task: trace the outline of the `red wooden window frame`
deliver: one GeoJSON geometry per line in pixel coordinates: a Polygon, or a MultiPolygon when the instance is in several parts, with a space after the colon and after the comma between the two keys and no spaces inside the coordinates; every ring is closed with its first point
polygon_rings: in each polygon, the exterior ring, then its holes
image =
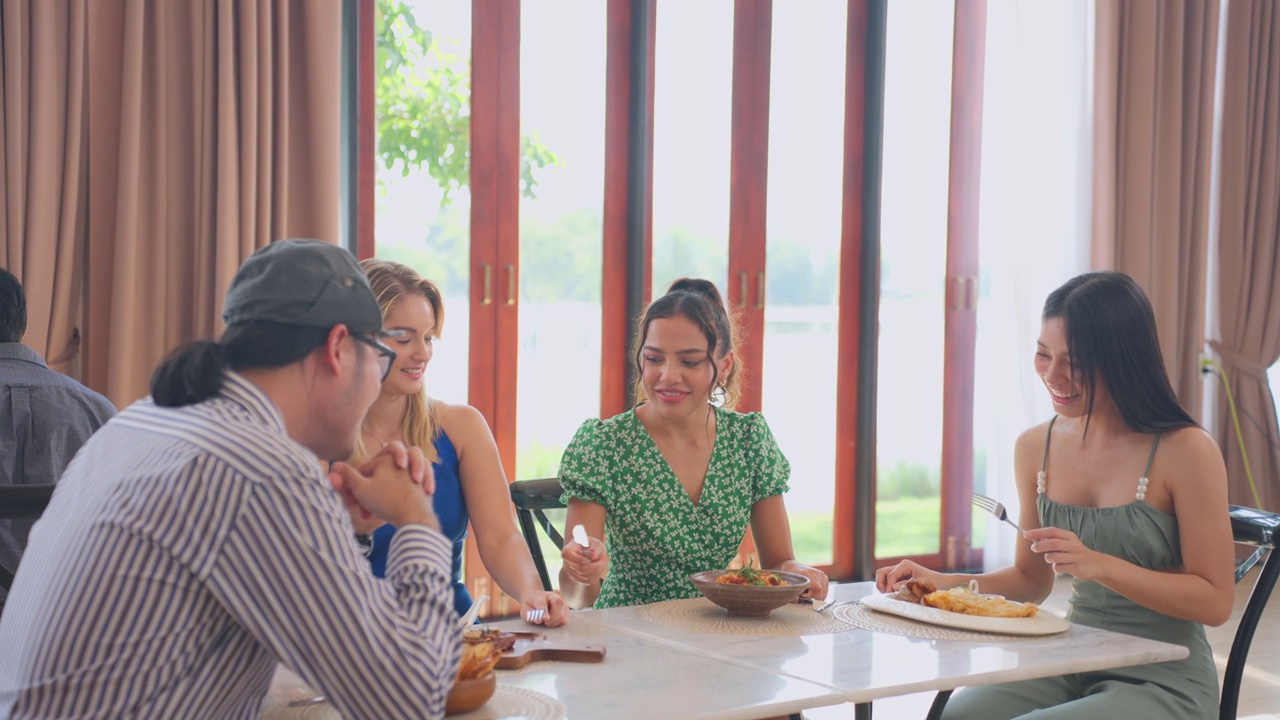
{"type": "MultiPolygon", "coordinates": [[[[520,0],[472,0],[471,122],[470,139],[470,245],[471,259],[468,403],[480,411],[491,427],[503,467],[511,472],[515,467],[519,284],[520,70],[520,0]]],[[[466,582],[473,595],[487,595],[496,599],[504,597],[485,570],[475,542],[467,542],[465,554],[466,582]]],[[[519,609],[515,603],[494,601],[494,610],[502,615],[519,609]]]]}
{"type": "Polygon", "coordinates": [[[355,92],[357,105],[355,137],[356,149],[356,250],[357,258],[362,260],[375,256],[376,172],[377,150],[376,85],[376,0],[358,0],[356,23],[356,75],[355,92]]]}
{"type": "MultiPolygon", "coordinates": [[[[472,318],[469,401],[491,422],[504,467],[514,468],[516,370],[519,270],[519,0],[474,0],[472,88],[472,318]]],[[[834,564],[830,569],[835,577],[849,578],[855,571],[855,517],[875,515],[856,508],[855,483],[861,458],[875,449],[858,446],[858,418],[861,333],[876,331],[861,325],[868,289],[863,288],[862,243],[878,241],[863,236],[867,197],[865,162],[868,23],[871,5],[883,0],[848,0],[843,195],[837,401],[834,564]]],[[[731,151],[729,301],[737,306],[748,339],[740,350],[748,367],[762,367],[771,21],[772,1],[737,0],[735,7],[734,107],[731,151]]],[[[652,30],[657,3],[640,0],[608,0],[605,183],[603,231],[601,416],[607,417],[627,409],[627,351],[636,318],[628,316],[626,295],[628,222],[631,168],[633,26],[637,7],[652,30]]],[[[986,0],[957,3],[948,235],[948,281],[956,288],[956,278],[976,277],[977,209],[986,0]]],[[[362,259],[375,253],[374,201],[376,149],[374,25],[376,0],[357,0],[357,253],[362,259]]],[[[944,534],[969,536],[967,495],[972,487],[971,418],[944,439],[944,534]]],[[[958,317],[948,319],[948,351],[961,359],[949,362],[944,410],[949,425],[972,414],[972,385],[965,378],[964,346],[967,342],[968,379],[972,377],[973,313],[964,314],[963,302],[958,317]]],[[[651,186],[641,196],[643,277],[651,278],[651,186]]],[[[652,137],[654,33],[647,33],[648,83],[641,127],[652,137]]],[[[760,382],[750,381],[739,406],[743,410],[760,409],[760,382]]],[[[644,155],[646,184],[652,181],[652,148],[644,155]]],[[[941,553],[920,559],[939,567],[944,561],[941,553]]],[[[480,568],[478,556],[468,552],[468,568],[480,568]]]]}
{"type": "MultiPolygon", "coordinates": [[[[862,289],[863,265],[863,243],[877,239],[864,237],[866,193],[865,181],[867,156],[865,151],[868,80],[866,56],[869,34],[869,0],[849,0],[847,15],[845,79],[844,170],[839,279],[838,351],[838,373],[835,397],[837,405],[836,425],[833,565],[829,572],[836,578],[851,578],[855,572],[855,531],[859,516],[855,491],[859,453],[874,453],[874,446],[860,449],[858,441],[858,410],[861,397],[859,383],[862,366],[860,349],[862,332],[875,332],[875,328],[862,328],[861,320],[868,294],[862,289]]],[[[878,193],[869,199],[878,203],[878,193]]],[[[868,515],[875,517],[873,507],[868,515]]]]}
{"type": "Polygon", "coordinates": [[[739,358],[748,370],[737,407],[744,412],[761,410],[761,391],[760,372],[763,366],[764,296],[766,274],[766,220],[768,169],[770,72],[773,0],[736,0],[734,15],[733,75],[731,143],[729,245],[727,301],[736,308],[737,318],[745,339],[736,350],[739,358]]]}
{"type": "MultiPolygon", "coordinates": [[[[642,295],[650,298],[652,267],[652,143],[646,143],[643,173],[633,173],[631,152],[632,102],[633,96],[631,65],[633,58],[641,55],[632,45],[634,22],[645,22],[651,31],[656,22],[656,8],[653,2],[636,3],[631,0],[609,0],[607,22],[606,110],[602,269],[601,418],[607,418],[627,410],[631,389],[627,385],[630,344],[636,318],[630,316],[628,308],[628,258],[633,256],[628,247],[629,219],[631,211],[638,212],[644,229],[640,236],[644,283],[642,295]],[[637,198],[629,191],[628,180],[634,174],[645,178],[640,208],[629,206],[637,198]],[[644,17],[636,17],[637,4],[644,17]]],[[[652,139],[653,123],[654,32],[641,34],[649,41],[642,56],[647,58],[646,87],[647,102],[641,103],[643,136],[652,139]]]]}
{"type": "Polygon", "coordinates": [[[978,265],[982,124],[984,89],[986,0],[968,0],[956,3],[954,27],[946,272],[947,276],[943,402],[944,433],[942,447],[942,567],[948,570],[972,567],[982,559],[971,555],[972,513],[970,499],[973,488],[973,427],[978,265]]]}
{"type": "MultiPolygon", "coordinates": [[[[968,569],[982,566],[982,552],[972,549],[970,496],[973,488],[973,423],[978,261],[978,225],[980,194],[982,112],[985,68],[986,0],[967,0],[955,2],[950,123],[947,240],[944,357],[941,516],[938,552],[910,557],[924,566],[943,570],[968,569]]],[[[903,558],[876,558],[876,565],[890,564],[903,558]]],[[[866,576],[872,568],[858,568],[858,574],[866,576]]]]}

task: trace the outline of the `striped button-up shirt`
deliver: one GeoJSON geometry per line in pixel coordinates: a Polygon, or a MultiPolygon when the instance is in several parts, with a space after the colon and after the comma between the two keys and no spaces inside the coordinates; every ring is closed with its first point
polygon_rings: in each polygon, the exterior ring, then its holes
{"type": "Polygon", "coordinates": [[[92,437],[69,465],[44,516],[36,524],[0,622],[0,718],[255,718],[279,660],[324,694],[344,717],[439,718],[459,661],[461,637],[452,605],[449,544],[441,534],[420,524],[400,527],[391,548],[385,581],[374,578],[354,539],[347,511],[324,477],[316,456],[287,437],[281,413],[266,395],[238,374],[228,373],[222,393],[207,402],[174,410],[139,400],[92,437]]]}

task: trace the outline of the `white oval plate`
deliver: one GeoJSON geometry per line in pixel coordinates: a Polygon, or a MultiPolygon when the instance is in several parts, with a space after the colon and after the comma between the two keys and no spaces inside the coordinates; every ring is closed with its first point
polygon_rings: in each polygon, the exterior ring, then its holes
{"type": "Polygon", "coordinates": [[[980,632],[1011,635],[1049,635],[1063,632],[1070,628],[1070,623],[1063,618],[1041,609],[1033,617],[1015,618],[988,617],[960,614],[899,600],[887,594],[874,594],[861,598],[861,603],[871,609],[926,623],[980,632]]]}

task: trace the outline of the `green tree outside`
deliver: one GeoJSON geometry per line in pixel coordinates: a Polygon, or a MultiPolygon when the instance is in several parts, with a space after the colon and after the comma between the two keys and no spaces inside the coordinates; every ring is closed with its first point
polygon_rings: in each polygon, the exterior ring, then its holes
{"type": "MultiPolygon", "coordinates": [[[[406,0],[377,0],[375,63],[377,68],[376,111],[378,153],[385,171],[397,170],[406,177],[414,171],[425,170],[443,191],[442,205],[448,205],[455,190],[470,185],[470,71],[467,59],[443,51],[428,30],[419,23],[406,0]]],[[[536,197],[537,171],[558,162],[557,156],[539,140],[535,131],[521,136],[521,192],[524,197],[536,197]]]]}

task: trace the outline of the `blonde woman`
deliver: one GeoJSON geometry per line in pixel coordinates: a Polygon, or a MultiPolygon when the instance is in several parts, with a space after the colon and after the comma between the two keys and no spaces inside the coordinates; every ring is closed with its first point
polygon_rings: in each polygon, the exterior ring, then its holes
{"type": "MultiPolygon", "coordinates": [[[[363,421],[355,460],[374,454],[393,439],[421,449],[433,464],[436,488],[433,503],[444,533],[453,543],[452,572],[456,611],[462,616],[473,602],[462,580],[462,558],[468,523],[474,528],[482,560],[504,592],[521,602],[521,617],[528,617],[531,610],[546,610],[540,624],[555,626],[566,622],[568,609],[558,594],[545,592],[524,540],[512,518],[508,486],[492,434],[482,415],[470,405],[445,403],[427,396],[423,379],[443,324],[444,305],[438,287],[403,264],[372,259],[360,263],[382,310],[384,329],[402,334],[384,341],[398,353],[379,395],[363,421]]],[[[395,528],[355,516],[356,530],[366,549],[375,575],[382,576],[395,528]]]]}

